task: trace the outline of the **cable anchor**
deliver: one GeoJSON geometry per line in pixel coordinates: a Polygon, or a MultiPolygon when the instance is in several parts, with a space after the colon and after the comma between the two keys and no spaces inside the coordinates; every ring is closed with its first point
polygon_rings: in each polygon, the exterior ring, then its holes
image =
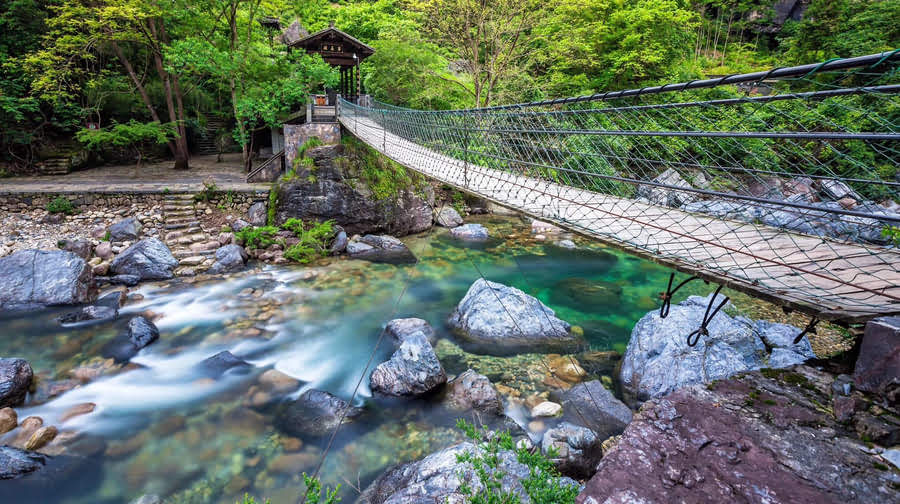
{"type": "Polygon", "coordinates": [[[808,334],[817,334],[816,330],[816,326],[820,321],[817,316],[813,316],[807,326],[797,335],[793,341],[793,344],[798,344],[802,339],[802,338],[808,334]]]}
{"type": "Polygon", "coordinates": [[[723,286],[719,285],[710,300],[705,312],[700,328],[688,335],[687,340],[688,347],[694,347],[698,342],[701,335],[708,336],[709,334],[707,326],[718,312],[729,302],[729,298],[726,295],[724,299],[711,313],[710,311],[723,286]]]}
{"type": "MultiPolygon", "coordinates": [[[[660,318],[666,318],[668,315],[670,310],[672,297],[678,290],[691,281],[701,277],[693,276],[682,281],[673,290],[672,285],[674,280],[675,274],[673,271],[670,275],[666,292],[660,292],[659,297],[663,302],[660,308],[660,318]]],[[[704,280],[704,283],[708,284],[708,281],[704,280]]]]}

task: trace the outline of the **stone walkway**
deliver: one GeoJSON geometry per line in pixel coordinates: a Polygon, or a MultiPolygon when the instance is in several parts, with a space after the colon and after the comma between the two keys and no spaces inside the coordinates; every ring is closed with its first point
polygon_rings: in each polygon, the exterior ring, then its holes
{"type": "Polygon", "coordinates": [[[241,163],[240,154],[225,154],[221,163],[216,161],[216,155],[196,156],[191,159],[191,169],[184,171],[173,170],[171,161],[145,164],[139,167],[135,165],[103,166],[56,176],[31,176],[0,179],[0,193],[56,193],[63,194],[86,193],[155,193],[168,192],[177,193],[196,192],[202,190],[204,181],[213,181],[220,190],[231,190],[237,192],[268,191],[269,184],[250,184],[245,181],[246,173],[241,163]]]}
{"type": "Polygon", "coordinates": [[[204,271],[210,267],[214,261],[215,251],[221,244],[209,236],[203,231],[192,195],[188,194],[170,194],[165,197],[165,203],[163,208],[164,216],[165,241],[175,257],[179,262],[179,267],[175,273],[180,276],[187,276],[204,271]]]}

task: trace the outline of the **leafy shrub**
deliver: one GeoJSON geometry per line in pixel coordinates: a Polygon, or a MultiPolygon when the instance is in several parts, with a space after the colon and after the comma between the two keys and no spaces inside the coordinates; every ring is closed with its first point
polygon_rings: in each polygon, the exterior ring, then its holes
{"type": "Polygon", "coordinates": [[[323,256],[327,254],[329,245],[334,236],[334,221],[331,220],[314,224],[307,229],[303,221],[295,218],[290,218],[282,225],[282,229],[288,230],[295,234],[300,241],[286,250],[284,254],[285,258],[305,265],[318,256],[323,256]]]}
{"type": "Polygon", "coordinates": [[[217,185],[212,180],[208,180],[203,182],[204,188],[193,196],[193,200],[196,202],[208,202],[216,198],[219,192],[217,185]]]}
{"type": "Polygon", "coordinates": [[[270,189],[267,210],[267,226],[275,226],[276,213],[278,202],[278,184],[274,184],[270,189]]]}
{"type": "Polygon", "coordinates": [[[894,226],[887,226],[882,229],[882,236],[887,239],[891,241],[894,245],[900,247],[900,227],[894,226]]]}
{"type": "Polygon", "coordinates": [[[244,246],[249,249],[260,248],[265,248],[276,243],[283,243],[282,240],[277,239],[277,235],[279,228],[272,226],[266,226],[258,227],[248,226],[235,233],[235,238],[244,243],[244,246]]]}
{"type": "Polygon", "coordinates": [[[171,123],[162,124],[158,122],[142,123],[138,121],[132,120],[127,123],[116,124],[104,129],[83,129],[77,132],[75,136],[78,141],[85,145],[88,149],[97,151],[113,147],[133,149],[138,158],[138,165],[140,165],[146,146],[154,144],[159,145],[166,143],[177,135],[175,125],[171,123]]]}
{"type": "Polygon", "coordinates": [[[67,215],[71,215],[77,213],[71,201],[63,197],[59,196],[50,201],[47,205],[46,210],[51,214],[63,213],[67,215]]]}
{"type": "MultiPolygon", "coordinates": [[[[551,461],[537,449],[534,453],[524,447],[516,448],[508,431],[497,434],[489,434],[486,428],[482,430],[460,418],[456,424],[481,450],[481,454],[465,453],[457,456],[457,462],[471,464],[481,484],[481,488],[477,490],[467,483],[461,485],[460,492],[466,495],[467,504],[519,504],[520,500],[517,494],[502,490],[502,479],[504,474],[499,468],[501,451],[515,451],[518,462],[529,467],[529,477],[520,481],[533,504],[573,504],[578,493],[578,487],[562,485],[559,480],[560,475],[551,461]]],[[[461,479],[466,482],[466,476],[461,473],[461,479]]],[[[551,451],[548,456],[553,457],[557,455],[551,451]]]]}
{"type": "Polygon", "coordinates": [[[305,500],[306,504],[336,504],[342,500],[337,495],[340,489],[340,485],[332,489],[325,488],[324,492],[320,481],[316,478],[308,476],[306,473],[303,473],[304,482],[306,487],[305,500]]]}

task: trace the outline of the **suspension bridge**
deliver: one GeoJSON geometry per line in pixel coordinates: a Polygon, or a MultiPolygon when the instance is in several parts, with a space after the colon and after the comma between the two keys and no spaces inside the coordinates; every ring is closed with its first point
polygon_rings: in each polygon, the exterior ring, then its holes
{"type": "Polygon", "coordinates": [[[892,52],[740,75],[569,98],[465,110],[437,111],[413,110],[370,101],[366,107],[342,99],[338,105],[338,121],[353,135],[399,164],[445,184],[666,265],[691,276],[724,285],[825,320],[849,323],[900,312],[900,181],[900,52],[892,52]]]}

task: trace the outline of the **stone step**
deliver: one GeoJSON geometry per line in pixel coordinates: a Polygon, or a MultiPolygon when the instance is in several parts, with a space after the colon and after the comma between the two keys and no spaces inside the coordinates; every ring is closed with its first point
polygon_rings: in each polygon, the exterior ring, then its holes
{"type": "Polygon", "coordinates": [[[189,210],[193,211],[194,207],[193,204],[165,204],[163,207],[164,211],[174,211],[189,210]]]}
{"type": "Polygon", "coordinates": [[[197,251],[192,250],[188,249],[175,249],[172,253],[175,258],[180,260],[185,258],[194,257],[201,257],[206,258],[215,256],[215,250],[197,251]]]}
{"type": "Polygon", "coordinates": [[[195,255],[187,257],[180,259],[179,264],[181,266],[198,266],[208,258],[202,255],[195,255]]]}
{"type": "Polygon", "coordinates": [[[190,217],[182,217],[166,218],[166,224],[180,224],[199,225],[199,220],[198,222],[195,215],[190,217]]]}
{"type": "Polygon", "coordinates": [[[166,211],[164,216],[168,219],[170,218],[183,217],[191,217],[196,216],[195,210],[191,209],[187,209],[183,210],[166,211]]]}
{"type": "Polygon", "coordinates": [[[195,227],[200,223],[194,222],[183,222],[181,223],[167,223],[164,227],[164,229],[169,230],[184,230],[188,233],[193,232],[190,230],[195,228],[199,231],[199,227],[195,227]]]}
{"type": "Polygon", "coordinates": [[[199,226],[200,223],[194,219],[175,219],[171,220],[166,220],[166,229],[178,229],[199,226]],[[181,226],[176,228],[169,226],[181,226]]]}
{"type": "Polygon", "coordinates": [[[195,226],[193,226],[186,229],[185,232],[189,234],[195,234],[200,233],[203,231],[201,227],[200,228],[199,223],[195,226]]]}

